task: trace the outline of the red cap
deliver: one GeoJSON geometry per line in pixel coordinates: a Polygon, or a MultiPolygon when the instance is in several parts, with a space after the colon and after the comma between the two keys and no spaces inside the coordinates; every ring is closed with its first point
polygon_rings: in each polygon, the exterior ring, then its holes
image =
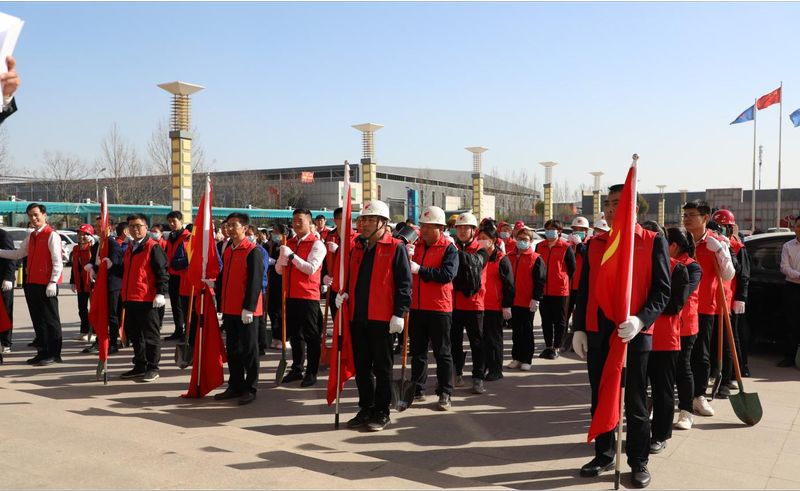
{"type": "Polygon", "coordinates": [[[525,223],[523,221],[519,220],[520,221],[515,222],[514,226],[514,230],[517,230],[525,227],[525,223]]]}
{"type": "Polygon", "coordinates": [[[84,233],[90,235],[94,235],[94,229],[91,225],[87,224],[84,224],[79,227],[78,232],[80,233],[84,233]]]}

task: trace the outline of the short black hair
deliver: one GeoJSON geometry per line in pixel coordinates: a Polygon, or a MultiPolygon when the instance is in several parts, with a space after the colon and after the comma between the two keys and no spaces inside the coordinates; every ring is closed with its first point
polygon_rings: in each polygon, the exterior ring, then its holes
{"type": "Polygon", "coordinates": [[[710,215],[711,211],[710,207],[706,201],[698,199],[687,202],[683,205],[682,210],[692,209],[696,209],[701,215],[710,215]]]}
{"type": "Polygon", "coordinates": [[[238,212],[234,212],[227,215],[226,222],[232,219],[236,219],[244,226],[249,225],[249,215],[245,213],[238,212]]]}
{"type": "Polygon", "coordinates": [[[689,257],[694,258],[695,256],[695,244],[692,235],[687,233],[685,230],[677,227],[672,227],[666,230],[666,238],[669,245],[676,244],[682,253],[686,253],[689,257]]]}
{"type": "Polygon", "coordinates": [[[177,210],[173,210],[166,216],[167,220],[174,218],[180,221],[183,221],[183,215],[181,211],[177,210]]]}
{"type": "Polygon", "coordinates": [[[624,188],[624,184],[617,184],[609,186],[608,190],[608,194],[618,193],[622,192],[623,188],[624,188]]]}
{"type": "Polygon", "coordinates": [[[124,235],[124,232],[127,227],[127,223],[122,223],[117,224],[115,228],[115,231],[118,237],[124,235]]]}
{"type": "Polygon", "coordinates": [[[153,229],[157,229],[159,231],[163,231],[163,229],[161,225],[157,224],[153,224],[151,228],[151,232],[153,229]]]}
{"type": "Polygon", "coordinates": [[[46,206],[42,204],[33,202],[35,203],[30,203],[26,208],[26,214],[30,212],[32,209],[37,208],[40,210],[40,213],[45,214],[47,213],[46,208],[46,206]]]}
{"type": "Polygon", "coordinates": [[[664,229],[657,221],[651,220],[647,220],[640,225],[643,229],[651,231],[663,236],[667,235],[664,229]]]}
{"type": "Polygon", "coordinates": [[[546,228],[550,226],[554,227],[559,230],[563,230],[563,226],[561,222],[559,220],[555,219],[550,219],[544,224],[544,228],[546,228]]]}
{"type": "Polygon", "coordinates": [[[484,223],[482,227],[479,229],[479,233],[483,233],[492,239],[497,239],[498,234],[498,230],[493,220],[491,220],[484,223]]]}
{"type": "Polygon", "coordinates": [[[320,214],[316,216],[314,220],[316,220],[315,221],[320,219],[327,220],[325,216],[321,214],[320,214]]]}
{"type": "Polygon", "coordinates": [[[334,219],[339,218],[341,218],[342,212],[343,214],[343,208],[341,207],[339,207],[334,210],[333,215],[334,219]]]}
{"type": "Polygon", "coordinates": [[[185,229],[191,233],[193,230],[194,224],[192,223],[190,223],[186,225],[185,229]]]}
{"type": "Polygon", "coordinates": [[[307,215],[311,220],[312,218],[312,214],[310,210],[302,208],[299,208],[294,210],[292,215],[301,215],[299,214],[307,215]]]}
{"type": "Polygon", "coordinates": [[[145,224],[148,224],[148,220],[146,216],[143,214],[139,213],[135,213],[135,214],[128,215],[127,219],[125,224],[120,223],[119,225],[123,225],[127,226],[127,222],[138,219],[142,220],[145,224]]]}
{"type": "Polygon", "coordinates": [[[273,225],[272,230],[273,233],[277,233],[282,235],[286,235],[286,226],[280,223],[278,223],[273,225]]]}

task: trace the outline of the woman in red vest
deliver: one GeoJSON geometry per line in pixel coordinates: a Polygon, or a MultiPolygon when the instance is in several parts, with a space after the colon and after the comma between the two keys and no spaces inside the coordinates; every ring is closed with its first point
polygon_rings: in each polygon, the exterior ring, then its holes
{"type": "Polygon", "coordinates": [[[561,239],[562,225],[560,221],[552,219],[545,222],[545,240],[537,244],[536,251],[541,257],[547,269],[547,277],[544,294],[541,303],[542,329],[546,347],[540,354],[540,358],[555,359],[559,356],[556,347],[561,346],[562,339],[566,326],[566,321],[570,292],[571,279],[575,271],[576,264],[575,255],[568,242],[561,239]]]}
{"type": "Polygon", "coordinates": [[[171,231],[167,239],[167,246],[165,250],[167,259],[169,278],[169,297],[175,328],[174,332],[163,339],[173,341],[181,339],[184,334],[186,313],[188,306],[189,296],[181,296],[181,281],[188,267],[188,257],[186,253],[186,246],[190,233],[182,224],[183,214],[178,210],[173,210],[166,216],[171,231]]]}
{"type": "Polygon", "coordinates": [[[535,253],[532,246],[533,231],[524,224],[516,230],[516,246],[514,251],[508,256],[511,263],[515,282],[515,294],[511,314],[512,336],[512,360],[506,368],[530,371],[534,349],[533,322],[534,317],[544,293],[545,283],[547,276],[547,269],[539,254],[535,253]]]}
{"type": "Polygon", "coordinates": [[[89,321],[89,312],[88,307],[92,284],[91,276],[89,272],[85,271],[85,267],[91,263],[92,251],[91,247],[93,240],[94,230],[92,226],[87,224],[83,224],[79,228],[77,233],[78,237],[78,242],[77,246],[73,248],[70,255],[71,267],[70,283],[72,286],[72,291],[77,294],[80,323],[80,333],[77,340],[92,341],[91,328],[89,321]]]}

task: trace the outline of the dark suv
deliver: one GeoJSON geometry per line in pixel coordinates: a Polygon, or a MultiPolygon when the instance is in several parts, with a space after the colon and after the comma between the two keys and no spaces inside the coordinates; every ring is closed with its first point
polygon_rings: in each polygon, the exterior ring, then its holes
{"type": "Polygon", "coordinates": [[[783,245],[795,237],[794,233],[779,232],[754,235],[745,238],[744,242],[750,259],[751,271],[746,312],[747,321],[750,328],[750,344],[757,343],[779,343],[786,339],[785,323],[782,292],[786,277],[780,272],[781,253],[783,245]]]}

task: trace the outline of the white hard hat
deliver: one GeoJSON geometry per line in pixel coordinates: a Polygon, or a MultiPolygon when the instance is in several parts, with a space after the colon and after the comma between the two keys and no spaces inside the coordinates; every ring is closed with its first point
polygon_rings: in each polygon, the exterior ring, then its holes
{"type": "Polygon", "coordinates": [[[372,200],[364,203],[361,211],[360,216],[377,216],[382,217],[388,220],[390,219],[389,210],[388,206],[383,202],[379,200],[372,200]]]}
{"type": "Polygon", "coordinates": [[[594,223],[594,228],[596,228],[605,231],[609,231],[610,229],[605,219],[596,219],[594,223]]]}
{"type": "Polygon", "coordinates": [[[589,223],[587,219],[585,217],[581,216],[576,216],[573,220],[571,226],[574,227],[578,227],[589,228],[589,223]]]}
{"type": "Polygon", "coordinates": [[[420,216],[419,224],[432,224],[446,226],[446,222],[445,215],[444,211],[439,207],[435,206],[429,206],[424,208],[420,216]]]}
{"type": "Polygon", "coordinates": [[[455,225],[456,226],[468,225],[476,228],[478,227],[478,223],[475,215],[469,212],[464,212],[457,217],[455,225]]]}

